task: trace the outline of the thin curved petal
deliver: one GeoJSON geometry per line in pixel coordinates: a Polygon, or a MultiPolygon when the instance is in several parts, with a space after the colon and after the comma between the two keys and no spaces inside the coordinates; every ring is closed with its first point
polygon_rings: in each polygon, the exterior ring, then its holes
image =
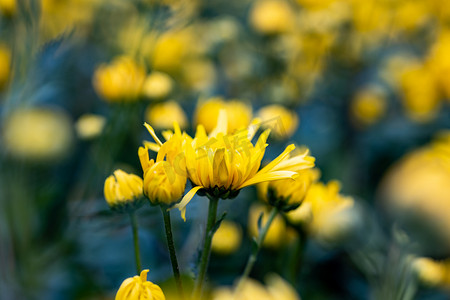
{"type": "Polygon", "coordinates": [[[186,207],[198,190],[199,190],[204,187],[202,186],[197,186],[193,188],[183,197],[181,201],[172,208],[170,209],[177,208],[181,212],[181,216],[185,222],[186,220],[186,216],[185,218],[186,211],[186,207]]]}
{"type": "Polygon", "coordinates": [[[297,172],[291,171],[272,171],[274,172],[263,173],[259,172],[253,177],[246,181],[237,188],[239,189],[262,182],[277,180],[290,178],[294,179],[298,174],[297,172]]]}

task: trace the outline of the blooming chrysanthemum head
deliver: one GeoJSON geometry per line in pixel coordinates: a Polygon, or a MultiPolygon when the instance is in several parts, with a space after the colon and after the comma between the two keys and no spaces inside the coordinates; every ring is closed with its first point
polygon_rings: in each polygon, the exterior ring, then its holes
{"type": "Polygon", "coordinates": [[[129,174],[119,169],[113,172],[115,173],[105,180],[104,187],[104,196],[109,206],[114,210],[125,212],[130,212],[140,207],[142,203],[143,187],[143,180],[138,176],[133,174],[129,174]]]}
{"type": "Polygon", "coordinates": [[[318,169],[306,169],[298,172],[298,176],[294,179],[286,179],[260,183],[258,189],[260,197],[272,206],[276,207],[283,211],[289,211],[297,208],[302,203],[311,184],[319,179],[320,173],[318,169]]]}
{"type": "Polygon", "coordinates": [[[221,110],[217,126],[208,136],[202,124],[198,126],[196,134],[192,141],[185,143],[183,147],[185,159],[187,176],[195,187],[189,192],[185,196],[177,206],[180,210],[184,219],[186,205],[198,190],[202,189],[208,196],[225,199],[236,196],[239,189],[262,182],[297,177],[299,170],[307,169],[314,166],[314,159],[306,152],[289,158],[289,153],[296,148],[292,145],[288,146],[283,153],[260,170],[262,159],[264,155],[270,130],[265,130],[259,137],[255,145],[251,142],[258,128],[257,121],[253,122],[248,129],[240,130],[233,134],[227,134],[227,111],[221,110]]]}
{"type": "Polygon", "coordinates": [[[147,280],[147,274],[149,271],[148,269],[142,271],[140,275],[125,279],[121,285],[116,295],[115,300],[166,300],[163,292],[159,286],[147,280]]]}

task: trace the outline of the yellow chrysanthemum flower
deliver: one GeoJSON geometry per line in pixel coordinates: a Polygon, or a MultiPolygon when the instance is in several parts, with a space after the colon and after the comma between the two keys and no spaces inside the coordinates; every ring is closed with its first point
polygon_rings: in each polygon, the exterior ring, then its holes
{"type": "Polygon", "coordinates": [[[134,101],[138,100],[141,95],[145,77],[145,71],[144,67],[135,62],[132,58],[125,56],[116,57],[110,64],[101,64],[95,71],[93,79],[93,84],[95,89],[99,96],[110,102],[121,102],[134,101]]]}
{"type": "Polygon", "coordinates": [[[295,22],[295,15],[292,7],[286,1],[274,0],[260,0],[256,1],[250,12],[250,25],[257,31],[264,34],[276,34],[289,32],[293,29],[295,22]]]}
{"type": "Polygon", "coordinates": [[[409,117],[415,121],[422,122],[428,121],[435,117],[435,116],[438,111],[440,103],[439,92],[437,82],[429,68],[423,65],[413,65],[401,75],[401,86],[402,100],[409,117]]]}
{"type": "Polygon", "coordinates": [[[75,129],[77,133],[78,137],[84,140],[88,140],[93,139],[97,137],[101,134],[104,127],[106,123],[106,119],[103,115],[87,114],[83,114],[77,121],[75,125],[75,129]]]}
{"type": "Polygon", "coordinates": [[[257,116],[261,119],[262,123],[262,127],[266,128],[270,128],[277,138],[281,139],[285,139],[289,138],[294,134],[298,127],[299,119],[296,112],[288,109],[280,105],[270,105],[262,108],[258,111],[257,116]]]}
{"type": "Polygon", "coordinates": [[[38,161],[55,162],[66,157],[70,152],[71,147],[73,143],[73,134],[72,125],[69,116],[62,111],[49,108],[21,108],[14,111],[7,116],[3,125],[2,136],[2,146],[13,156],[18,158],[38,161]]]}
{"type": "Polygon", "coordinates": [[[331,181],[326,185],[320,182],[314,184],[310,187],[302,205],[286,214],[288,220],[294,224],[302,224],[310,234],[319,240],[326,242],[332,242],[347,234],[354,224],[356,220],[350,209],[353,207],[354,202],[353,198],[344,196],[339,194],[340,184],[336,181],[331,181]]]}
{"type": "Polygon", "coordinates": [[[139,207],[141,203],[141,198],[143,194],[143,183],[142,179],[138,176],[133,174],[129,174],[119,169],[114,171],[113,175],[109,176],[105,181],[104,186],[104,195],[106,200],[108,204],[112,209],[122,211],[126,211],[135,209],[139,207]]]}
{"type": "Polygon", "coordinates": [[[242,230],[238,224],[231,221],[223,220],[220,225],[220,226],[215,233],[212,240],[212,251],[219,254],[226,255],[230,254],[236,251],[239,247],[241,243],[242,237],[242,230]]]}
{"type": "Polygon", "coordinates": [[[272,206],[274,206],[284,211],[288,211],[297,208],[303,201],[311,184],[319,179],[320,173],[318,169],[307,169],[299,172],[299,176],[294,179],[290,179],[278,180],[270,182],[263,182],[258,185],[258,190],[260,197],[272,206]]]}
{"type": "Polygon", "coordinates": [[[149,106],[146,111],[146,118],[148,122],[152,124],[154,128],[159,129],[167,129],[172,127],[174,122],[178,123],[181,128],[185,128],[188,124],[187,116],[180,105],[174,101],[167,101],[158,104],[150,105],[149,106]]]}
{"type": "Polygon", "coordinates": [[[186,177],[181,175],[175,171],[175,169],[173,165],[167,161],[159,161],[155,162],[153,159],[149,160],[148,148],[139,147],[139,155],[144,173],[144,193],[148,198],[152,204],[162,204],[169,205],[180,200],[185,189],[186,181],[186,177]]]}
{"type": "Polygon", "coordinates": [[[115,300],[166,300],[163,292],[159,286],[147,280],[147,275],[149,271],[148,269],[142,271],[140,275],[125,279],[121,285],[116,295],[115,300]]]}
{"type": "Polygon", "coordinates": [[[370,86],[360,90],[357,93],[353,99],[351,105],[351,112],[356,121],[362,125],[371,125],[375,123],[383,116],[386,111],[387,107],[387,102],[386,95],[383,90],[378,87],[374,86],[370,86]]]}
{"type": "Polygon", "coordinates": [[[7,16],[11,16],[15,14],[16,10],[16,1],[18,0],[0,0],[0,12],[7,16]]]}
{"type": "Polygon", "coordinates": [[[183,64],[181,71],[182,81],[183,85],[192,90],[199,92],[207,92],[213,88],[217,80],[217,74],[214,62],[210,59],[204,58],[198,58],[186,60],[183,64]]]}
{"type": "MultiPolygon", "coordinates": [[[[415,219],[417,218],[420,223],[426,225],[424,228],[432,228],[433,235],[428,235],[426,240],[428,244],[433,245],[427,240],[436,234],[436,238],[432,240],[441,244],[443,249],[448,249],[450,245],[450,221],[448,214],[450,207],[450,158],[450,131],[441,132],[441,136],[430,144],[415,150],[407,154],[398,162],[394,164],[386,175],[381,186],[381,197],[384,201],[386,208],[399,218],[407,216],[415,219]]],[[[435,250],[434,246],[429,250],[435,250]]]]}
{"type": "Polygon", "coordinates": [[[250,106],[238,100],[225,101],[222,97],[214,97],[204,101],[200,101],[197,106],[194,118],[196,125],[202,125],[208,134],[216,127],[220,110],[226,110],[228,118],[227,132],[233,133],[237,130],[248,128],[252,118],[252,110],[250,106]]]}
{"type": "Polygon", "coordinates": [[[192,28],[188,27],[181,30],[170,30],[159,36],[155,43],[153,51],[151,51],[150,64],[156,70],[166,72],[170,74],[176,73],[183,64],[185,59],[192,50],[192,48],[195,44],[192,28]]]}
{"type": "Polygon", "coordinates": [[[169,205],[180,200],[184,192],[187,178],[185,172],[184,160],[180,158],[181,148],[188,137],[186,133],[182,134],[179,125],[175,122],[175,132],[167,131],[163,133],[167,141],[163,144],[156,135],[152,127],[145,123],[147,129],[157,143],[153,143],[145,142],[145,147],[140,147],[138,151],[139,156],[144,175],[144,193],[148,198],[152,204],[162,204],[169,205]],[[158,152],[156,161],[149,159],[148,148],[158,152]]]}
{"type": "Polygon", "coordinates": [[[295,145],[290,145],[278,157],[261,169],[261,161],[265,153],[266,143],[270,130],[264,131],[254,146],[251,141],[258,128],[256,122],[246,130],[241,130],[232,135],[227,134],[228,121],[226,110],[221,110],[217,126],[208,136],[203,126],[199,125],[194,139],[184,144],[183,153],[188,177],[195,187],[190,190],[176,206],[182,213],[184,220],[186,206],[195,194],[202,188],[209,196],[225,199],[235,197],[242,188],[262,182],[297,177],[300,170],[314,167],[314,158],[308,155],[308,151],[290,158],[288,154],[295,149],[295,145]]]}
{"type": "Polygon", "coordinates": [[[168,96],[172,90],[173,86],[173,81],[171,77],[165,73],[155,71],[147,76],[143,85],[143,95],[151,99],[160,99],[164,98],[168,96]]]}

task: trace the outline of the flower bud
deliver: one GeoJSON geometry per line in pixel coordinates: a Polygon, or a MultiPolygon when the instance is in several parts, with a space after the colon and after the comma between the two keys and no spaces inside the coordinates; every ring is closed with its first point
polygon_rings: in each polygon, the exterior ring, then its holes
{"type": "Polygon", "coordinates": [[[148,152],[147,148],[140,147],[138,153],[144,173],[144,193],[152,204],[156,205],[161,204],[169,205],[179,201],[183,195],[186,184],[186,176],[176,169],[174,165],[168,161],[158,161],[155,163],[153,159],[149,160],[148,152]]]}
{"type": "Polygon", "coordinates": [[[142,179],[138,176],[133,174],[129,174],[119,169],[115,171],[114,170],[114,174],[110,176],[105,180],[104,189],[104,195],[107,202],[110,207],[114,210],[123,211],[125,212],[134,210],[138,208],[142,204],[143,184],[142,179]]]}
{"type": "Polygon", "coordinates": [[[147,280],[147,274],[149,271],[148,269],[142,271],[140,275],[125,279],[121,285],[116,295],[115,300],[166,300],[163,292],[159,286],[147,280]]]}

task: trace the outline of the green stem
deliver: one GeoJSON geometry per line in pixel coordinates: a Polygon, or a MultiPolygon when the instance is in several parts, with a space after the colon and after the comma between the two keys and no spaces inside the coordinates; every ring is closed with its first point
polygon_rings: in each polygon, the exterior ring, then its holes
{"type": "Polygon", "coordinates": [[[128,215],[130,215],[130,219],[132,228],[133,239],[134,243],[134,249],[135,253],[136,267],[137,274],[139,275],[141,271],[141,262],[139,246],[138,232],[138,228],[136,215],[132,212],[128,215]]]}
{"type": "Polygon", "coordinates": [[[204,244],[198,268],[199,272],[195,284],[193,293],[194,297],[193,299],[200,300],[202,295],[203,283],[205,276],[208,264],[211,248],[213,234],[212,229],[215,224],[216,220],[217,211],[218,203],[219,199],[214,197],[209,197],[210,202],[209,203],[208,216],[206,229],[205,231],[204,244]]]}
{"type": "Polygon", "coordinates": [[[171,224],[170,212],[167,211],[167,208],[162,205],[160,206],[164,219],[165,229],[168,247],[169,249],[170,258],[173,272],[178,290],[179,296],[184,300],[184,295],[181,278],[178,263],[174,244],[172,231],[171,224]]]}
{"type": "Polygon", "coordinates": [[[290,269],[289,271],[289,275],[288,277],[291,283],[291,284],[295,285],[295,282],[301,269],[303,258],[305,246],[306,246],[307,238],[306,232],[302,229],[301,228],[297,228],[298,238],[295,245],[294,252],[291,259],[290,263],[288,264],[290,269]]]}
{"type": "Polygon", "coordinates": [[[267,221],[264,225],[260,230],[258,234],[258,236],[255,242],[256,244],[253,248],[248,260],[242,276],[238,284],[237,291],[241,289],[243,284],[250,274],[251,271],[256,261],[259,251],[271,224],[278,212],[278,209],[275,207],[273,207],[270,213],[267,221]]]}

